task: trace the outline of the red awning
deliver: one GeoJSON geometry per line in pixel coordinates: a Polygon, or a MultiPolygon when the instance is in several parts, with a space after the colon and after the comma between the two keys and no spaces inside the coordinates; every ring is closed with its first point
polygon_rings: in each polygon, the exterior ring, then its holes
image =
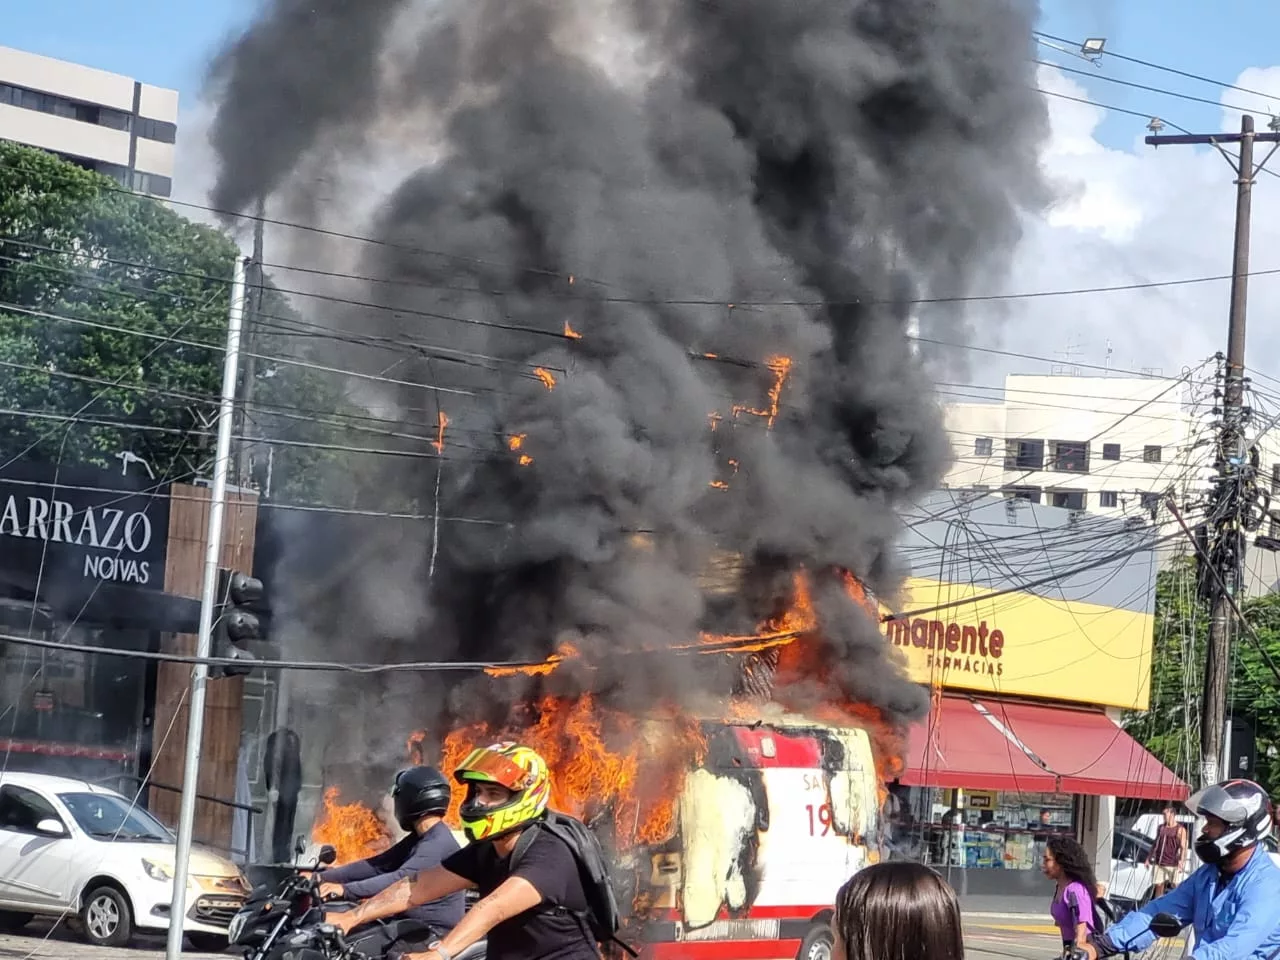
{"type": "Polygon", "coordinates": [[[899,781],[907,785],[988,790],[1019,790],[1029,792],[1056,792],[1056,777],[1042,768],[1011,742],[975,708],[973,701],[962,697],[944,697],[928,718],[910,728],[906,767],[899,781]]]}
{"type": "Polygon", "coordinates": [[[1188,787],[1103,713],[1071,708],[945,696],[926,720],[910,728],[906,768],[899,781],[909,785],[1031,792],[1059,792],[1147,799],[1178,800],[1187,797],[1188,787]]]}
{"type": "Polygon", "coordinates": [[[1013,702],[982,700],[980,704],[1008,731],[1061,779],[1061,792],[1153,800],[1183,800],[1190,794],[1187,785],[1102,712],[1013,702]]]}

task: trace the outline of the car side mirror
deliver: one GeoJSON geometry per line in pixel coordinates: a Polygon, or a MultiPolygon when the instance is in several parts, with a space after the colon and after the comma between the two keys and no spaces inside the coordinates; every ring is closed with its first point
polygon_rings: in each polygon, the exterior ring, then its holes
{"type": "Polygon", "coordinates": [[[35,828],[36,832],[44,836],[53,837],[65,837],[67,833],[66,829],[62,823],[56,819],[52,818],[47,818],[38,822],[35,828]]]}
{"type": "Polygon", "coordinates": [[[325,845],[321,847],[318,856],[318,863],[326,866],[334,863],[337,858],[337,853],[335,848],[330,845],[325,845]]]}
{"type": "Polygon", "coordinates": [[[1183,924],[1173,916],[1166,913],[1159,913],[1150,921],[1150,930],[1162,939],[1169,939],[1176,938],[1181,932],[1183,924]]]}

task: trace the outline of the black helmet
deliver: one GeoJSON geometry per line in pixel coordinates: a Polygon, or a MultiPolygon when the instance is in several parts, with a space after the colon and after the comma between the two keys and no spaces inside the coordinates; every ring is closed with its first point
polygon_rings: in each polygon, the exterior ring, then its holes
{"type": "Polygon", "coordinates": [[[1192,795],[1186,802],[1187,809],[1198,816],[1213,816],[1225,822],[1228,827],[1220,837],[1210,840],[1202,836],[1195,845],[1197,855],[1206,862],[1216,862],[1244,848],[1254,846],[1270,833],[1272,825],[1272,807],[1269,796],[1264,789],[1252,781],[1236,779],[1222,782],[1205,788],[1192,795]]]}
{"type": "Polygon", "coordinates": [[[436,768],[428,766],[415,766],[406,769],[397,774],[392,790],[395,816],[402,829],[412,831],[415,825],[422,817],[430,815],[444,815],[450,806],[452,791],[450,783],[436,768]]]}

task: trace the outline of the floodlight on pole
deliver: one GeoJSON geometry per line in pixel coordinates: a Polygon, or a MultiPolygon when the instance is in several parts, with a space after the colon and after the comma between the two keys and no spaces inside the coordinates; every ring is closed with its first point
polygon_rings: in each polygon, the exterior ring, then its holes
{"type": "Polygon", "coordinates": [[[1105,39],[1093,39],[1087,40],[1077,49],[1060,45],[1049,41],[1039,36],[1035,36],[1036,42],[1061,53],[1084,60],[1098,67],[1098,61],[1105,43],[1105,39]]]}

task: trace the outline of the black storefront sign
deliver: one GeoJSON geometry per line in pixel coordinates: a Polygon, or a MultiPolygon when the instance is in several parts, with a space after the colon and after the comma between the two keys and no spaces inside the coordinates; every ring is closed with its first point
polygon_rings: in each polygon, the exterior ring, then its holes
{"type": "Polygon", "coordinates": [[[80,617],[93,611],[99,620],[113,620],[112,609],[126,616],[128,605],[160,599],[151,595],[163,591],[169,531],[169,484],[97,469],[46,464],[13,464],[0,473],[0,579],[7,594],[50,606],[56,615],[80,617]]]}

